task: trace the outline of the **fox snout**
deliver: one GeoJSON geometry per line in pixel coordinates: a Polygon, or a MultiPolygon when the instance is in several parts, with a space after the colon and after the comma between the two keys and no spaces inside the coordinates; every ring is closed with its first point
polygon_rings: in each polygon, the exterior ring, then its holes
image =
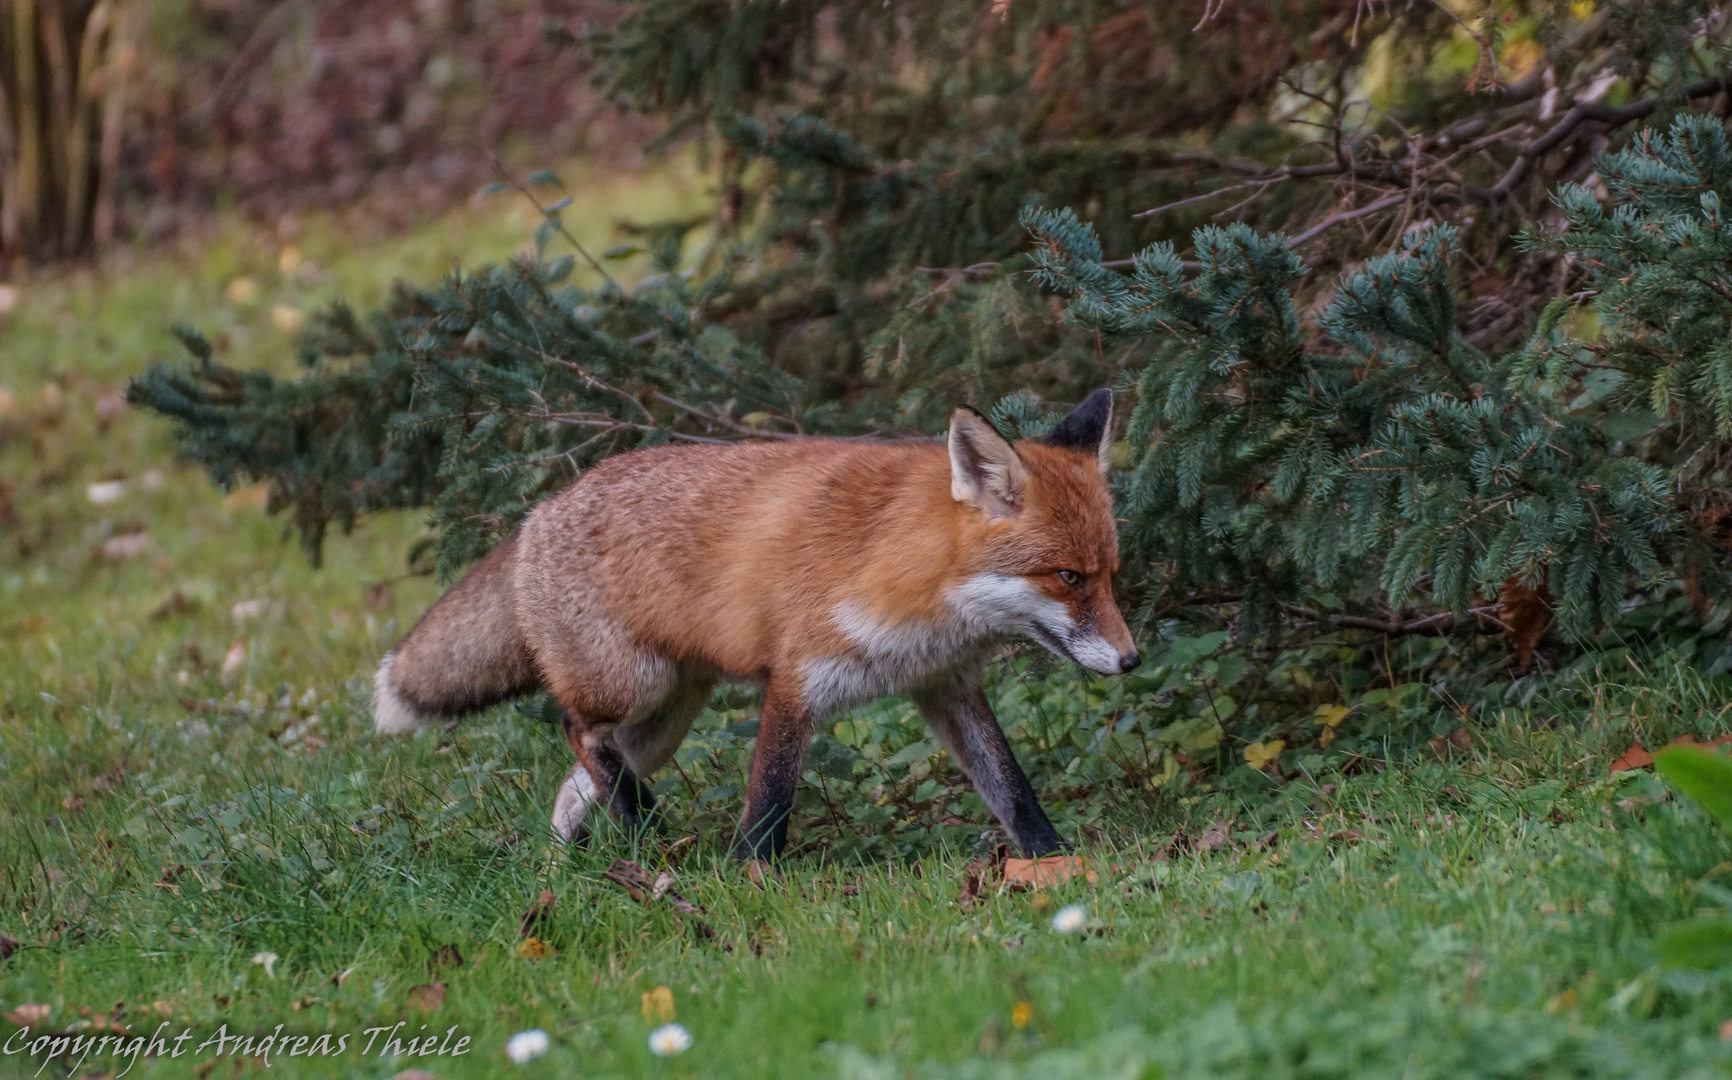
{"type": "Polygon", "coordinates": [[[1126,673],[1140,666],[1142,661],[1130,632],[1115,602],[1108,595],[1101,598],[1078,619],[1066,620],[1071,624],[1057,635],[1065,647],[1061,651],[1082,666],[1098,674],[1111,675],[1126,673]]]}

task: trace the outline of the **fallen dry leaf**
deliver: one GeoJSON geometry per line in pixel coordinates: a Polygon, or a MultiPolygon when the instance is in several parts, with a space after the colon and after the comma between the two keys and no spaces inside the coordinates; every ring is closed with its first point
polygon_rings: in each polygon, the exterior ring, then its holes
{"type": "Polygon", "coordinates": [[[1524,585],[1517,578],[1510,578],[1500,592],[1497,603],[1497,615],[1516,654],[1520,670],[1525,672],[1532,667],[1535,649],[1551,626],[1553,619],[1549,589],[1543,585],[1537,590],[1524,585]]]}
{"type": "Polygon", "coordinates": [[[431,1012],[437,1010],[442,1003],[446,992],[446,984],[441,982],[413,986],[409,991],[406,1000],[407,1007],[423,1012],[431,1012]]]}
{"type": "Polygon", "coordinates": [[[1266,742],[1258,742],[1248,745],[1243,752],[1244,758],[1250,767],[1259,771],[1269,771],[1277,762],[1286,745],[1284,740],[1277,739],[1266,742]]]}
{"type": "MultiPolygon", "coordinates": [[[[1653,766],[1654,761],[1653,755],[1636,742],[1622,755],[1613,762],[1608,771],[1614,773],[1653,766]]],[[[1699,740],[1694,734],[1686,734],[1668,743],[1668,748],[1682,746],[1708,750],[1719,746],[1732,744],[1732,734],[1722,735],[1705,741],[1699,740]]]]}
{"type": "Polygon", "coordinates": [[[1652,766],[1654,760],[1652,755],[1643,748],[1640,743],[1636,742],[1610,765],[1610,772],[1614,773],[1652,766]]]}
{"type": "Polygon", "coordinates": [[[25,1003],[2,1015],[6,1020],[18,1027],[33,1027],[47,1020],[52,1012],[51,1006],[41,1003],[25,1003]]]}
{"type": "Polygon", "coordinates": [[[1465,750],[1471,748],[1472,743],[1471,738],[1465,729],[1458,729],[1446,736],[1440,736],[1431,740],[1429,744],[1432,751],[1440,757],[1446,757],[1450,748],[1465,750]]]}
{"type": "Polygon", "coordinates": [[[62,801],[63,808],[69,811],[76,811],[82,809],[85,803],[83,798],[75,794],[66,796],[62,801]]]}
{"type": "Polygon", "coordinates": [[[1686,734],[1676,739],[1669,745],[1674,746],[1690,746],[1705,749],[1732,744],[1732,734],[1723,735],[1705,741],[1699,740],[1694,734],[1686,734]]]}
{"type": "Polygon", "coordinates": [[[429,970],[431,974],[436,974],[443,969],[461,967],[464,962],[464,958],[456,945],[448,944],[443,944],[434,949],[429,960],[429,970]]]}
{"type": "Polygon", "coordinates": [[[675,1008],[673,996],[670,988],[664,985],[643,993],[641,1001],[642,1014],[646,1023],[654,1025],[672,1022],[675,1018],[675,1008]]]}
{"type": "Polygon", "coordinates": [[[519,937],[528,938],[545,924],[557,901],[556,895],[551,890],[542,890],[532,905],[523,915],[520,921],[519,937]]]}
{"type": "Polygon", "coordinates": [[[230,678],[239,671],[246,661],[247,653],[245,638],[236,641],[226,653],[221,666],[221,673],[224,678],[230,678]]]}
{"type": "Polygon", "coordinates": [[[106,431],[124,411],[127,405],[124,393],[114,392],[98,398],[94,407],[99,430],[106,431]]]}
{"type": "Polygon", "coordinates": [[[672,843],[666,850],[665,857],[670,865],[677,863],[686,853],[698,843],[698,837],[694,835],[687,835],[672,843]]]}
{"type": "Polygon", "coordinates": [[[1091,883],[1098,883],[1098,875],[1084,857],[1069,855],[1054,855],[1035,859],[1010,858],[1005,861],[1003,871],[1006,882],[1015,885],[1024,885],[1038,889],[1051,885],[1061,884],[1077,876],[1081,876],[1091,883]]]}
{"type": "Polygon", "coordinates": [[[518,943],[514,950],[516,955],[521,958],[536,960],[543,959],[553,954],[553,950],[541,939],[534,937],[527,937],[518,943]]]}
{"type": "Polygon", "coordinates": [[[1211,851],[1218,850],[1227,846],[1230,840],[1230,836],[1225,822],[1218,820],[1200,837],[1195,841],[1194,848],[1199,851],[1211,851]]]}
{"type": "Polygon", "coordinates": [[[91,785],[94,791],[109,794],[116,790],[124,783],[125,769],[123,765],[115,765],[106,770],[100,775],[93,779],[91,785]]]}
{"type": "Polygon", "coordinates": [[[8,959],[21,947],[20,942],[4,934],[0,934],[0,962],[8,959]]]}

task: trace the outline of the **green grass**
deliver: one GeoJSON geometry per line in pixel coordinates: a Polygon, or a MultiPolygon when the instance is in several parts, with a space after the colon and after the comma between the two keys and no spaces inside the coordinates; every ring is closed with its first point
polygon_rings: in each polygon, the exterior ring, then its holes
{"type": "MultiPolygon", "coordinates": [[[[173,356],[167,325],[181,317],[227,337],[227,360],[287,369],[291,338],[271,323],[271,305],[377,299],[395,273],[426,280],[458,253],[473,262],[510,253],[534,222],[502,203],[403,236],[354,242],[348,222],[312,220],[297,244],[324,272],[309,284],[277,273],[278,243],[233,225],[180,252],[133,254],[131,267],[26,283],[23,304],[0,324],[0,380],[14,403],[0,422],[0,476],[12,508],[0,545],[0,930],[25,946],[0,966],[0,1012],[43,1003],[55,1030],[116,1017],[136,1032],[193,1030],[185,1057],[140,1062],[127,1076],[239,1075],[265,1063],[189,1052],[216,1033],[349,1034],[344,1056],[270,1058],[270,1075],[389,1077],[413,1064],[452,1079],[515,1072],[502,1050],[513,1031],[544,1028],[553,1048],[522,1076],[1292,1076],[1725,1076],[1732,1066],[1719,1026],[1732,1015],[1728,973],[1660,970],[1649,947],[1657,931],[1715,903],[1732,843],[1645,773],[1606,773],[1628,742],[1725,730],[1725,688],[1680,671],[1606,673],[1583,708],[1510,710],[1445,757],[1306,778],[1245,803],[1180,780],[1158,788],[1046,796],[1059,821],[1094,823],[1084,848],[1101,875],[1039,893],[1004,891],[990,880],[972,907],[956,901],[985,820],[940,827],[923,856],[831,843],[815,824],[778,881],[753,886],[721,858],[738,799],[725,782],[743,753],[691,761],[702,793],[666,777],[674,837],[693,827],[702,839],[672,868],[715,939],[665,902],[637,903],[603,874],[617,857],[664,869],[664,843],[604,833],[589,850],[563,851],[546,840],[546,811],[570,755],[550,728],[510,709],[415,739],[381,739],[368,731],[365,684],[379,655],[439,592],[428,578],[401,578],[418,520],[385,515],[332,542],[316,573],[247,492],[227,498],[174,458],[166,425],[137,414],[98,424],[98,403],[151,356],[173,356]],[[459,1028],[472,1053],[410,1061],[359,1053],[367,1028],[404,1022],[400,1035],[459,1028]],[[650,1056],[642,995],[663,985],[696,1042],[683,1057],[650,1056]],[[519,918],[544,888],[558,903],[535,933],[552,954],[520,956],[519,918]],[[1175,828],[1197,836],[1225,819],[1228,844],[1205,852],[1167,844],[1175,828]],[[1087,908],[1086,932],[1057,934],[1051,916],[1068,902],[1087,908]],[[253,277],[258,295],[236,304],[223,291],[238,276],[253,277]],[[126,481],[119,500],[93,505],[89,484],[126,481]],[[411,994],[443,982],[443,1003],[423,1015],[411,994]],[[142,534],[134,554],[108,542],[142,534]]],[[[887,833],[925,828],[896,806],[944,759],[883,766],[887,833]]],[[[690,183],[616,187],[605,205],[666,206],[690,183]]],[[[1007,721],[1032,748],[1035,704],[1006,677],[1007,721]]],[[[713,741],[750,712],[738,696],[699,723],[713,741]]],[[[862,719],[912,741],[901,706],[862,719]]],[[[0,1075],[32,1075],[43,1061],[0,1055],[0,1075]]],[[[1040,691],[1081,698],[1085,688],[1060,671],[1040,691]]],[[[126,1067],[92,1056],[82,1071],[126,1067]]]]}

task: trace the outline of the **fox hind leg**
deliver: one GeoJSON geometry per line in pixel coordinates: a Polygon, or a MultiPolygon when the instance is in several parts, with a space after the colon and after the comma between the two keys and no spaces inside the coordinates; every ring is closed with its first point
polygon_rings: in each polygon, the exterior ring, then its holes
{"type": "Polygon", "coordinates": [[[599,792],[587,769],[581,760],[574,764],[558,791],[551,817],[554,834],[560,841],[568,843],[582,843],[587,839],[588,830],[584,823],[589,807],[599,801],[599,792]]]}
{"type": "Polygon", "coordinates": [[[567,709],[564,718],[565,735],[578,760],[556,797],[552,820],[554,831],[565,841],[580,840],[588,836],[584,821],[590,806],[604,801],[624,828],[634,833],[644,828],[655,803],[653,792],[630,770],[618,749],[610,742],[608,730],[567,709]]]}

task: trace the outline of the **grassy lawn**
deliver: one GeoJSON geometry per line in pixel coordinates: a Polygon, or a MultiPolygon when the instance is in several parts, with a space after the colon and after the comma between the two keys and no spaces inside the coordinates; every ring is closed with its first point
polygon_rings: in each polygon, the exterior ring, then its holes
{"type": "MultiPolygon", "coordinates": [[[[440,590],[430,578],[403,576],[419,520],[385,515],[330,543],[316,572],[248,489],[224,495],[175,457],[165,423],[115,407],[112,395],[148,358],[176,355],[167,327],[184,317],[223,341],[227,362],[290,369],[294,314],[333,296],[375,302],[396,275],[427,281],[458,254],[471,263],[511,253],[535,219],[501,202],[398,237],[356,242],[350,223],[311,220],[293,245],[234,226],[177,252],[134,254],[130,267],[26,284],[18,309],[0,317],[0,801],[0,931],[23,945],[0,965],[0,1013],[46,1005],[36,1031],[180,1035],[183,1056],[139,1060],[127,1076],[241,1075],[389,1077],[413,1066],[452,1079],[515,1072],[503,1048],[515,1031],[545,1029],[552,1045],[522,1076],[1661,1077],[1732,1075],[1732,974],[1661,970],[1649,947],[1657,931],[1714,903],[1732,843],[1647,773],[1607,771],[1629,742],[1726,731],[1727,679],[1706,683],[1686,671],[1610,671],[1568,710],[1541,696],[1412,761],[1303,776],[1246,801],[1183,782],[1047,803],[1099,872],[1043,891],[1008,891],[988,869],[976,898],[961,895],[992,839],[977,800],[921,821],[881,797],[885,829],[928,837],[920,849],[828,844],[813,826],[778,880],[754,886],[723,860],[752,703],[726,696],[698,724],[713,753],[661,781],[672,825],[666,840],[603,834],[585,851],[548,842],[546,812],[571,756],[552,728],[512,708],[410,739],[373,736],[365,702],[372,666],[440,590]],[[607,876],[625,858],[672,882],[698,915],[607,876]],[[258,1038],[328,1034],[347,1043],[333,1056],[260,1054],[258,1038]],[[695,1042],[677,1058],[652,1057],[645,1040],[670,1005],[695,1042]],[[469,1038],[463,1056],[390,1057],[385,1038],[469,1038]],[[1053,930],[1053,915],[1070,903],[1085,909],[1080,931],[1053,930]],[[524,914],[545,890],[556,902],[527,928],[524,914]]],[[[885,787],[918,794],[948,774],[895,703],[833,729],[865,748],[885,787]]],[[[1029,741],[1041,700],[1108,709],[1101,689],[1060,670],[1033,685],[1009,668],[996,684],[1007,724],[1029,741]]],[[[590,191],[608,213],[643,213],[695,190],[680,176],[590,191]]],[[[121,1074],[129,1060],[50,1061],[41,1075],[121,1074]]],[[[0,1075],[34,1075],[45,1059],[6,1053],[0,1075]]],[[[595,212],[584,236],[605,247],[606,213],[595,212]]],[[[807,794],[817,821],[830,793],[807,794]]]]}

